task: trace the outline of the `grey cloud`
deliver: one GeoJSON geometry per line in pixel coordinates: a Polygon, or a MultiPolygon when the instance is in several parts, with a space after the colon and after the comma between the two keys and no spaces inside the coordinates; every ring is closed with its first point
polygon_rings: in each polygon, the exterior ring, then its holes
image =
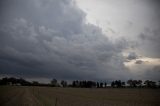
{"type": "Polygon", "coordinates": [[[134,60],[138,58],[137,54],[134,52],[130,52],[127,57],[128,60],[134,60]]]}
{"type": "Polygon", "coordinates": [[[143,50],[143,54],[147,55],[147,56],[160,58],[160,53],[159,55],[160,49],[160,29],[155,29],[157,30],[149,30],[139,35],[140,39],[139,45],[140,44],[139,48],[143,50]]]}
{"type": "MultiPolygon", "coordinates": [[[[94,25],[85,23],[86,19],[86,14],[76,6],[75,2],[71,0],[15,0],[1,0],[0,3],[0,46],[0,74],[4,74],[27,77],[39,77],[65,79],[90,79],[94,80],[99,79],[123,79],[136,78],[136,75],[131,75],[123,64],[125,60],[123,56],[122,57],[122,52],[130,42],[128,42],[124,39],[119,39],[114,42],[110,41],[102,32],[100,28],[94,25]]],[[[143,35],[140,35],[139,46],[141,50],[150,55],[159,56],[159,30],[148,31],[150,32],[145,31],[143,35]]],[[[148,70],[139,77],[147,78],[151,78],[158,77],[159,71],[148,70]]],[[[130,52],[127,58],[128,62],[138,58],[137,54],[133,52],[130,52]]],[[[136,62],[140,64],[141,60],[136,62]]],[[[154,68],[157,70],[160,68],[154,68]]]]}
{"type": "Polygon", "coordinates": [[[34,0],[36,1],[28,0],[11,0],[13,1],[6,0],[2,0],[0,4],[2,5],[0,13],[2,17],[0,17],[0,57],[1,64],[0,67],[1,68],[0,73],[5,74],[18,75],[26,77],[45,77],[49,78],[53,77],[61,79],[124,79],[129,77],[129,74],[123,64],[124,60],[121,54],[122,51],[125,47],[124,41],[119,41],[115,43],[111,42],[104,34],[103,36],[101,29],[91,24],[85,24],[85,13],[78,8],[75,3],[70,0],[34,0]]]}
{"type": "Polygon", "coordinates": [[[157,81],[158,80],[159,82],[160,78],[159,75],[160,77],[160,66],[155,66],[151,69],[147,70],[146,71],[142,77],[145,79],[149,79],[157,81]],[[154,72],[153,73],[153,71],[154,71],[154,72]]]}
{"type": "Polygon", "coordinates": [[[142,60],[138,60],[134,63],[137,64],[142,64],[144,62],[142,60]]]}
{"type": "Polygon", "coordinates": [[[156,0],[150,1],[149,0],[147,1],[150,7],[151,11],[152,12],[150,12],[152,16],[150,16],[152,19],[150,23],[149,21],[150,25],[149,23],[147,27],[146,25],[146,29],[145,27],[144,30],[139,36],[138,41],[137,41],[139,45],[138,46],[137,48],[141,51],[141,53],[149,57],[160,58],[160,53],[159,55],[160,49],[160,21],[159,23],[160,15],[160,11],[159,13],[160,5],[160,1],[158,0],[156,0]]]}

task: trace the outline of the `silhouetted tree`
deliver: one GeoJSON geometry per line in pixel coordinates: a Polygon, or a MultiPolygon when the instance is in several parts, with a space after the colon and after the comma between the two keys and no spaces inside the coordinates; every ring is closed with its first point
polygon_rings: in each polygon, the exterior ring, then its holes
{"type": "Polygon", "coordinates": [[[75,87],[88,88],[96,87],[96,83],[92,81],[79,81],[77,80],[72,82],[72,86],[75,87]]]}
{"type": "Polygon", "coordinates": [[[61,83],[61,84],[63,87],[67,87],[67,81],[62,80],[61,83]]]}
{"type": "Polygon", "coordinates": [[[4,78],[2,78],[1,83],[1,85],[7,85],[8,81],[8,78],[6,77],[4,78]]]}
{"type": "Polygon", "coordinates": [[[103,83],[101,81],[100,86],[100,88],[103,88],[103,83]]]}
{"type": "Polygon", "coordinates": [[[31,83],[21,78],[19,79],[12,77],[9,78],[5,77],[6,78],[2,78],[0,82],[0,85],[18,85],[27,86],[31,85],[31,83]]]}
{"type": "Polygon", "coordinates": [[[107,82],[105,82],[105,89],[107,86],[107,82]]]}
{"type": "Polygon", "coordinates": [[[115,82],[115,86],[118,87],[122,87],[121,82],[121,80],[116,80],[115,82]]]}
{"type": "Polygon", "coordinates": [[[133,85],[133,81],[132,80],[128,80],[127,83],[131,88],[133,85]]]}
{"type": "Polygon", "coordinates": [[[96,82],[92,82],[92,87],[96,87],[96,82]]]}
{"type": "Polygon", "coordinates": [[[153,88],[157,87],[156,86],[156,82],[148,80],[147,79],[144,83],[146,87],[153,88]]]}
{"type": "Polygon", "coordinates": [[[137,80],[128,80],[127,83],[128,85],[129,83],[130,87],[136,87],[137,85],[137,80]]]}
{"type": "Polygon", "coordinates": [[[100,86],[99,82],[96,82],[98,83],[96,84],[98,89],[100,86]]]}
{"type": "Polygon", "coordinates": [[[59,85],[58,84],[56,79],[52,79],[51,82],[51,86],[55,87],[55,86],[59,85]]]}
{"type": "Polygon", "coordinates": [[[39,86],[40,85],[38,81],[32,81],[32,85],[35,86],[39,86]]]}
{"type": "Polygon", "coordinates": [[[117,81],[112,81],[111,83],[111,87],[115,88],[116,86],[117,88],[124,87],[125,86],[125,82],[121,82],[121,80],[115,80],[117,81]]]}
{"type": "Polygon", "coordinates": [[[111,83],[111,87],[115,88],[113,87],[115,87],[115,82],[113,80],[111,83]]]}
{"type": "Polygon", "coordinates": [[[121,82],[122,87],[125,87],[125,82],[121,82]]]}
{"type": "Polygon", "coordinates": [[[72,83],[72,87],[76,87],[76,82],[74,80],[72,83]]]}
{"type": "Polygon", "coordinates": [[[140,87],[142,86],[142,80],[138,80],[137,82],[137,86],[140,87]]]}

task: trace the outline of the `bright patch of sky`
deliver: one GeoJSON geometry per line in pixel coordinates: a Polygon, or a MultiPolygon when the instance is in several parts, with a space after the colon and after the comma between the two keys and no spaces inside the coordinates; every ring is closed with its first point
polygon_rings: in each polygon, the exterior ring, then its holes
{"type": "Polygon", "coordinates": [[[132,38],[137,39],[134,37],[138,35],[141,33],[147,28],[152,28],[153,22],[153,17],[152,17],[154,13],[151,11],[153,11],[149,4],[143,0],[137,2],[137,0],[118,0],[120,1],[114,0],[76,0],[78,5],[81,9],[87,13],[87,18],[88,22],[96,25],[102,28],[104,33],[111,38],[113,38],[114,39],[119,37],[132,38]]]}

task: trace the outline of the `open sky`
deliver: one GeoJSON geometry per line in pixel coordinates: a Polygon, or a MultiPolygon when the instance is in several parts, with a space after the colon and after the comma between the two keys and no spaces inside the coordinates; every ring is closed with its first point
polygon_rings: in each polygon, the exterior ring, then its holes
{"type": "Polygon", "coordinates": [[[71,80],[79,79],[80,80],[113,80],[117,79],[126,80],[130,79],[153,80],[160,80],[160,21],[159,23],[160,15],[160,0],[1,0],[0,3],[0,76],[10,76],[23,77],[29,79],[38,79],[42,81],[46,81],[52,78],[71,80]]]}

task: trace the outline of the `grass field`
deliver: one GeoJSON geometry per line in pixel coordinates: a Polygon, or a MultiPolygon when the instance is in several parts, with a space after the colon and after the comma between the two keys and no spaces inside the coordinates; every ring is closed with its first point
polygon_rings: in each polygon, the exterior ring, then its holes
{"type": "Polygon", "coordinates": [[[43,87],[33,87],[13,86],[0,86],[0,106],[160,106],[160,89],[141,89],[117,88],[113,89],[113,88],[102,89],[88,88],[63,88],[43,87]]]}

